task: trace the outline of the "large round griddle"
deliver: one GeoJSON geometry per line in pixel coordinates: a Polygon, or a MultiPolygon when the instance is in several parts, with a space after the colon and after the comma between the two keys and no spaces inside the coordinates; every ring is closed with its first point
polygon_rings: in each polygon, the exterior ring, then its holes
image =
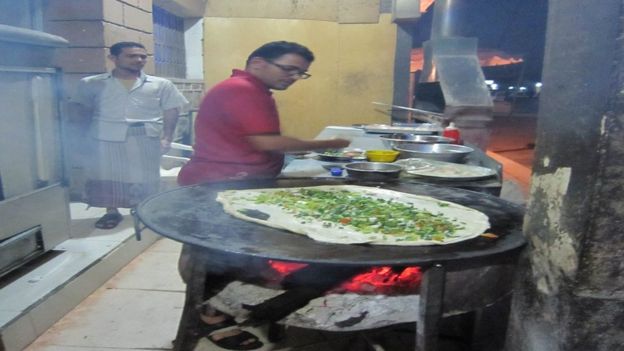
{"type": "Polygon", "coordinates": [[[146,226],[157,233],[183,243],[200,246],[210,250],[239,255],[247,255],[271,259],[319,264],[365,266],[380,265],[427,265],[444,262],[447,268],[461,269],[486,264],[495,258],[516,257],[508,253],[519,251],[525,242],[521,232],[523,208],[490,195],[465,190],[422,184],[398,183],[356,184],[375,186],[407,193],[428,196],[457,203],[480,211],[488,215],[491,225],[490,232],[499,235],[498,240],[481,237],[450,245],[412,246],[346,245],[317,242],[305,236],[235,218],[224,212],[221,204],[216,201],[216,196],[219,191],[230,189],[247,189],[349,184],[346,180],[336,179],[321,180],[313,179],[273,179],[264,180],[212,183],[174,189],[148,198],[137,207],[137,215],[146,226]]]}

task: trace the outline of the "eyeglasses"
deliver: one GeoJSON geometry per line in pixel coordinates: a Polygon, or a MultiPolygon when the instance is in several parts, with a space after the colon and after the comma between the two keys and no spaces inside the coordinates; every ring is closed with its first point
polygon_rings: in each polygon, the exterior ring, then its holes
{"type": "Polygon", "coordinates": [[[311,74],[308,73],[295,66],[284,65],[276,63],[270,60],[265,61],[279,68],[288,74],[296,77],[299,79],[307,79],[311,77],[311,74]]]}

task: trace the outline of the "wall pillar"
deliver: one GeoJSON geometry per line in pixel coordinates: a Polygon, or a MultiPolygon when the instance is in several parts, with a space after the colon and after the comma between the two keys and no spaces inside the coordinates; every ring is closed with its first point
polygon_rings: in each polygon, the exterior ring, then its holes
{"type": "Polygon", "coordinates": [[[507,341],[507,350],[538,351],[589,350],[619,350],[624,344],[624,254],[622,222],[624,218],[624,110],[624,73],[622,31],[623,0],[608,0],[589,3],[581,0],[550,0],[549,4],[543,76],[544,87],[541,95],[531,193],[524,229],[529,244],[518,275],[507,341]]]}

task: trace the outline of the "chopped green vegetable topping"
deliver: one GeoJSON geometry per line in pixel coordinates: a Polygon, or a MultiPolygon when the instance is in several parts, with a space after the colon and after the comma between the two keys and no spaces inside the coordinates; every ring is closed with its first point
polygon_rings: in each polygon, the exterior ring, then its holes
{"type": "MultiPolygon", "coordinates": [[[[330,227],[334,224],[354,228],[359,232],[368,234],[377,233],[394,236],[396,241],[415,240],[422,239],[426,240],[443,241],[447,238],[453,237],[456,231],[463,228],[461,224],[452,222],[439,213],[435,214],[414,207],[414,205],[397,201],[379,199],[344,190],[331,192],[322,190],[305,188],[291,191],[283,190],[259,194],[252,200],[259,204],[267,204],[276,205],[304,221],[311,219],[322,221],[324,227],[330,227]]],[[[447,203],[439,206],[446,207],[447,203]]]]}

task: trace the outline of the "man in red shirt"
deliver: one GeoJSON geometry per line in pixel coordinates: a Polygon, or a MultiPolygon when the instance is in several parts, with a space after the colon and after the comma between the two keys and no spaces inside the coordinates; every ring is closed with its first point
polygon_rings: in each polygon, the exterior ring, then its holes
{"type": "MultiPolygon", "coordinates": [[[[304,140],[281,135],[279,117],[271,90],[285,90],[299,79],[306,79],[310,77],[307,71],[315,57],[310,50],[297,43],[279,41],[265,44],[250,54],[247,60],[245,70],[233,70],[232,76],[213,87],[203,98],[195,123],[195,136],[194,153],[189,162],[179,171],[178,182],[181,186],[221,180],[240,180],[252,178],[272,178],[279,174],[284,163],[284,152],[342,148],[348,146],[350,142],[344,139],[304,140]]],[[[253,350],[269,346],[262,343],[255,334],[236,328],[231,328],[236,325],[232,317],[221,312],[206,303],[200,316],[207,339],[222,349],[243,350],[253,350]]],[[[243,277],[224,276],[223,272],[229,271],[249,272],[253,275],[266,268],[266,260],[251,257],[232,260],[228,255],[211,254],[208,280],[213,281],[216,290],[230,279],[243,277]]],[[[186,244],[180,258],[180,271],[185,281],[190,264],[186,244]]]]}
{"type": "Polygon", "coordinates": [[[349,145],[349,141],[342,139],[318,140],[303,140],[281,135],[279,117],[271,90],[285,90],[299,79],[306,79],[310,77],[307,71],[314,58],[312,52],[304,46],[290,42],[280,41],[265,44],[250,54],[244,70],[233,70],[232,76],[213,87],[205,96],[201,104],[195,124],[195,138],[194,153],[190,160],[181,170],[178,179],[179,185],[189,185],[203,182],[236,179],[276,177],[280,172],[284,161],[284,152],[323,149],[342,148],[349,145]]]}

